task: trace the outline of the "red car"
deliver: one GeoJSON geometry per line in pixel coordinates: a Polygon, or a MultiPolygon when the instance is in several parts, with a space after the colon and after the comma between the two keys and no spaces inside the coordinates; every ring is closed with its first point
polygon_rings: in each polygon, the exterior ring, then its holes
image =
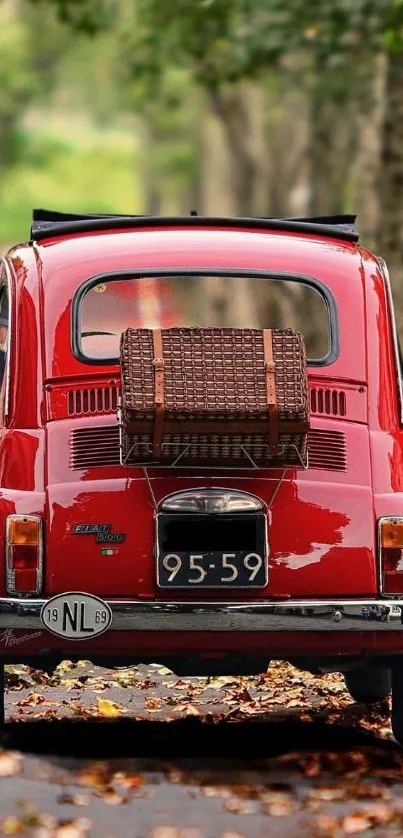
{"type": "Polygon", "coordinates": [[[403,744],[403,409],[400,357],[387,270],[383,261],[358,245],[353,218],[292,219],[158,218],[113,216],[72,216],[36,210],[29,243],[11,249],[0,265],[0,437],[1,521],[4,540],[0,603],[1,662],[22,661],[50,667],[64,657],[97,659],[110,665],[159,660],[182,673],[257,673],[265,670],[271,658],[282,658],[310,672],[342,671],[353,699],[370,703],[392,694],[393,732],[403,744]],[[310,419],[307,468],[215,468],[151,467],[135,466],[122,462],[117,416],[120,394],[119,339],[126,326],[160,328],[180,326],[292,327],[304,333],[308,356],[310,419]]]}

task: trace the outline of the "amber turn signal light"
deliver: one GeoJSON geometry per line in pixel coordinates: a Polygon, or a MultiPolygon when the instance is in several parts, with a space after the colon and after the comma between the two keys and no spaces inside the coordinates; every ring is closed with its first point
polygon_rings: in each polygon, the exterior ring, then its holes
{"type": "Polygon", "coordinates": [[[42,521],[40,517],[36,515],[11,514],[7,517],[6,526],[6,589],[8,594],[36,594],[41,591],[43,570],[43,544],[42,521]]]}
{"type": "Polygon", "coordinates": [[[39,520],[32,517],[16,516],[9,516],[8,527],[8,543],[11,545],[38,546],[40,541],[40,524],[39,520]]]}
{"type": "Polygon", "coordinates": [[[387,548],[403,548],[403,518],[386,518],[380,521],[380,547],[384,549],[387,548]]]}

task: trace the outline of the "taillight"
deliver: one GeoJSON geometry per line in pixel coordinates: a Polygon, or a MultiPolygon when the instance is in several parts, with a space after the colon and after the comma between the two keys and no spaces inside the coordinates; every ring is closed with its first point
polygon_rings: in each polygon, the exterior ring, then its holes
{"type": "Polygon", "coordinates": [[[9,593],[39,593],[42,585],[43,550],[42,535],[42,521],[40,517],[35,515],[8,515],[6,525],[6,588],[9,593]]]}
{"type": "Polygon", "coordinates": [[[382,589],[382,592],[386,594],[403,594],[403,517],[388,517],[380,519],[379,524],[379,549],[382,589]]]}

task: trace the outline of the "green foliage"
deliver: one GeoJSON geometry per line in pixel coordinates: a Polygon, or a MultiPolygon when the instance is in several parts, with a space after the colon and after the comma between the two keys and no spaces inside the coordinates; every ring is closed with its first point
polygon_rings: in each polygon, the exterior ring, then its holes
{"type": "Polygon", "coordinates": [[[107,132],[94,130],[89,123],[76,121],[73,131],[69,131],[68,121],[59,118],[45,130],[39,125],[21,138],[25,151],[24,156],[8,168],[2,180],[0,202],[0,245],[26,239],[30,224],[32,208],[39,205],[63,211],[140,213],[142,206],[140,168],[138,162],[139,148],[132,135],[121,128],[107,132]]]}
{"type": "Polygon", "coordinates": [[[130,48],[129,62],[134,76],[143,75],[155,80],[163,74],[166,67],[175,64],[189,68],[195,79],[205,87],[212,87],[256,77],[278,62],[282,56],[302,50],[320,59],[324,65],[334,66],[353,59],[359,54],[367,54],[381,48],[394,49],[403,47],[402,32],[403,0],[286,0],[168,0],[136,0],[133,4],[135,24],[125,36],[130,48]]]}
{"type": "Polygon", "coordinates": [[[141,23],[132,33],[132,70],[135,75],[140,73],[156,77],[162,74],[167,63],[183,66],[190,69],[197,81],[206,87],[237,81],[243,78],[256,75],[280,56],[283,45],[282,34],[288,14],[280,0],[257,3],[252,0],[193,0],[192,4],[184,0],[171,0],[167,3],[156,0],[136,0],[137,18],[141,23]]]}
{"type": "Polygon", "coordinates": [[[43,8],[47,5],[51,4],[56,10],[60,21],[67,24],[75,30],[92,36],[102,30],[109,29],[113,26],[119,11],[119,0],[31,0],[32,3],[43,8]]]}
{"type": "Polygon", "coordinates": [[[57,27],[53,10],[48,6],[40,13],[23,0],[7,1],[0,6],[0,56],[0,165],[7,164],[13,160],[18,152],[18,127],[26,109],[32,101],[40,102],[51,91],[54,81],[54,68],[70,35],[61,27],[57,27]]]}

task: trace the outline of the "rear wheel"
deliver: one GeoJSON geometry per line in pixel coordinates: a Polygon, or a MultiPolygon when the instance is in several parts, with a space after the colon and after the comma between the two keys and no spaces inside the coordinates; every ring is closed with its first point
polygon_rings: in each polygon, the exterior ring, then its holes
{"type": "Polygon", "coordinates": [[[400,663],[392,668],[392,710],[391,717],[393,734],[398,743],[403,746],[403,663],[400,663]]]}
{"type": "Polygon", "coordinates": [[[0,730],[4,726],[5,720],[5,668],[3,663],[0,663],[0,730]]]}
{"type": "Polygon", "coordinates": [[[351,696],[357,703],[372,704],[385,700],[390,693],[392,684],[391,671],[389,668],[377,666],[365,666],[350,671],[344,674],[346,685],[351,696]]]}

